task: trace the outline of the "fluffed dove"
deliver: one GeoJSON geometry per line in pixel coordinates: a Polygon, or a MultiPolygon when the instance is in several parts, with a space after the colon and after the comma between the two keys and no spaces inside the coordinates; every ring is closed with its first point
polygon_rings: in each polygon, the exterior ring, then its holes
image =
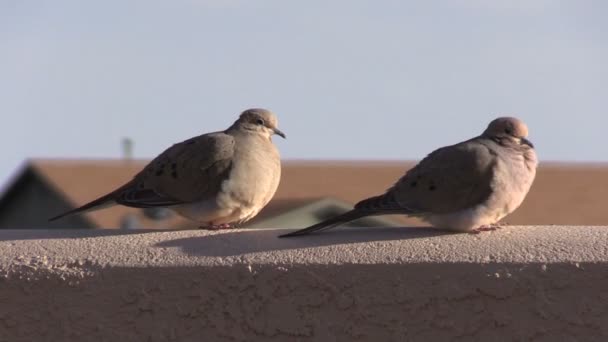
{"type": "Polygon", "coordinates": [[[248,109],[225,131],[204,134],[173,145],[154,159],[129,182],[110,193],[80,207],[52,218],[54,220],[67,215],[116,204],[140,208],[167,207],[209,229],[227,228],[246,222],[255,216],[272,198],[279,184],[281,171],[280,157],[277,149],[270,138],[274,133],[285,138],[285,134],[277,128],[278,123],[274,113],[264,109],[248,109]]]}
{"type": "Polygon", "coordinates": [[[527,139],[528,129],[524,122],[512,117],[501,117],[492,121],[480,136],[460,143],[435,150],[402,177],[382,195],[366,199],[356,204],[353,210],[307,228],[283,235],[281,237],[299,236],[326,229],[366,216],[389,214],[403,214],[418,217],[436,227],[461,232],[467,232],[492,229],[497,222],[515,210],[522,203],[532,184],[536,174],[537,158],[532,143],[527,139]]]}

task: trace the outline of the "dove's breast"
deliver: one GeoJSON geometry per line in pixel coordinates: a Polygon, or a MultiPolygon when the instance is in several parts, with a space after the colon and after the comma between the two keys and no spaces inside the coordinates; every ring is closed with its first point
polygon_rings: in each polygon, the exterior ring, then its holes
{"type": "Polygon", "coordinates": [[[536,156],[533,150],[529,150],[525,152],[512,149],[505,149],[496,153],[496,164],[494,167],[494,173],[491,184],[492,192],[485,202],[467,211],[471,220],[472,225],[471,230],[480,226],[495,224],[518,208],[524,200],[530,189],[536,173],[536,156]]]}
{"type": "Polygon", "coordinates": [[[205,225],[236,224],[245,222],[256,216],[263,207],[270,201],[277,189],[280,180],[281,172],[280,157],[277,149],[269,140],[263,141],[257,139],[249,138],[238,142],[232,159],[232,163],[229,175],[222,183],[219,191],[216,196],[205,200],[172,208],[182,215],[205,225]]]}
{"type": "Polygon", "coordinates": [[[509,149],[504,153],[500,153],[497,159],[496,174],[492,183],[493,191],[492,195],[488,200],[487,207],[501,217],[496,220],[500,219],[516,210],[523,202],[530,189],[535,177],[537,163],[535,154],[533,150],[529,150],[523,153],[509,149]]]}
{"type": "Polygon", "coordinates": [[[243,222],[251,219],[272,199],[278,187],[281,175],[280,157],[278,151],[272,142],[259,138],[250,138],[236,149],[230,174],[228,178],[224,181],[216,200],[219,207],[224,208],[230,208],[234,214],[232,218],[236,222],[243,222]]]}
{"type": "Polygon", "coordinates": [[[445,228],[457,231],[469,231],[487,225],[495,224],[503,218],[517,209],[522,203],[530,189],[536,173],[537,160],[535,152],[531,149],[523,152],[511,150],[495,151],[496,158],[491,181],[491,193],[486,200],[472,207],[452,213],[442,214],[433,214],[422,218],[437,227],[445,228]]]}

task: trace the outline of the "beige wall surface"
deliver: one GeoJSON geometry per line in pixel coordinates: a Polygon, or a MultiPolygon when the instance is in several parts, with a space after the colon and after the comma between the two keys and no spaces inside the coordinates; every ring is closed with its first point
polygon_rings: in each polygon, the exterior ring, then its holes
{"type": "Polygon", "coordinates": [[[99,231],[0,231],[0,341],[361,341],[522,340],[549,341],[572,340],[599,341],[608,339],[608,227],[514,226],[479,234],[452,234],[420,228],[342,229],[298,239],[277,239],[278,230],[139,232],[99,231]]]}

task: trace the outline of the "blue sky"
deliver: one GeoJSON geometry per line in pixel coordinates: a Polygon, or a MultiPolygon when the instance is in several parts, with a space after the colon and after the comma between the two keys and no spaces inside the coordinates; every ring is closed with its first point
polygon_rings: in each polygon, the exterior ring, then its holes
{"type": "Polygon", "coordinates": [[[226,128],[245,107],[266,107],[276,112],[289,140],[275,139],[285,159],[419,159],[435,148],[478,135],[492,118],[505,114],[518,116],[527,122],[541,160],[606,161],[605,133],[607,124],[608,80],[608,2],[529,0],[490,1],[476,0],[431,1],[298,1],[270,0],[98,1],[58,0],[38,1],[0,0],[0,117],[2,121],[0,183],[27,157],[120,157],[120,139],[126,135],[135,141],[135,157],[151,158],[171,144],[197,134],[226,128]]]}

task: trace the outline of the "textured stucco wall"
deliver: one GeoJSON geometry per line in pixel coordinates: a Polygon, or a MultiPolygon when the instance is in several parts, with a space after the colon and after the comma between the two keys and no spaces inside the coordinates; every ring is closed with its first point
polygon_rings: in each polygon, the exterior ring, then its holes
{"type": "Polygon", "coordinates": [[[160,232],[74,231],[0,231],[0,341],[249,341],[256,340],[279,341],[411,341],[472,340],[603,341],[608,339],[608,227],[511,227],[478,235],[448,234],[426,229],[402,228],[338,230],[298,239],[276,239],[277,230],[259,230],[216,232],[194,231],[160,232]]]}

